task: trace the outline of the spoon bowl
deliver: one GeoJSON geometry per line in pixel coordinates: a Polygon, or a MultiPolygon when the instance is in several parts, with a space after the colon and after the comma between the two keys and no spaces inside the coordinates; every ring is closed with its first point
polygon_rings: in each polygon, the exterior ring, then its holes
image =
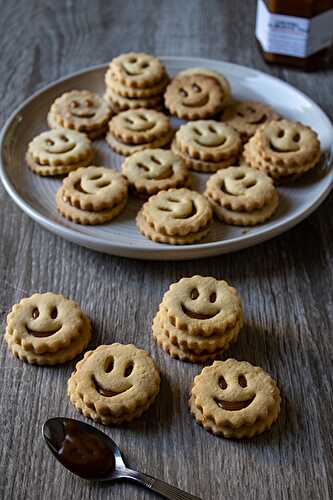
{"type": "Polygon", "coordinates": [[[55,417],[45,422],[42,429],[43,436],[50,450],[60,463],[71,472],[87,480],[104,481],[111,481],[119,479],[128,479],[139,483],[149,489],[171,500],[200,500],[200,499],[164,482],[146,474],[127,468],[124,461],[120,450],[116,444],[108,435],[94,427],[79,420],[62,417],[55,417]]]}

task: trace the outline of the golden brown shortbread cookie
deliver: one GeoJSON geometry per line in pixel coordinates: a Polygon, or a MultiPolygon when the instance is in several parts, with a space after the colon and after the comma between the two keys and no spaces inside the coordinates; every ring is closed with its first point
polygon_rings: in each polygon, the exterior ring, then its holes
{"type": "Polygon", "coordinates": [[[87,352],[82,360],[76,365],[76,369],[69,380],[68,385],[68,393],[72,402],[81,411],[89,409],[89,417],[102,422],[106,424],[129,421],[138,416],[151,404],[159,392],[160,376],[154,362],[147,353],[131,344],[127,345],[117,343],[109,345],[102,345],[93,351],[87,352]]]}
{"type": "Polygon", "coordinates": [[[53,364],[62,363],[74,357],[82,351],[89,342],[91,335],[91,328],[89,320],[76,303],[58,294],[48,292],[43,294],[35,294],[28,298],[22,299],[19,304],[14,305],[7,319],[7,324],[5,338],[14,355],[29,363],[46,364],[53,364]]]}
{"type": "Polygon", "coordinates": [[[193,120],[209,118],[215,115],[222,109],[224,94],[218,81],[214,78],[203,75],[191,75],[175,78],[168,86],[165,93],[165,105],[171,114],[183,119],[193,120]]]}
{"type": "Polygon", "coordinates": [[[191,411],[196,421],[207,430],[227,438],[237,438],[252,437],[263,432],[271,426],[279,414],[281,401],[280,392],[274,380],[262,369],[244,361],[238,361],[234,359],[229,359],[225,361],[215,361],[211,366],[203,368],[202,372],[194,379],[191,392],[191,397],[189,402],[191,411]]]}
{"type": "Polygon", "coordinates": [[[37,136],[29,143],[28,150],[28,155],[35,162],[42,166],[48,166],[61,167],[71,165],[91,158],[92,147],[89,139],[84,134],[71,130],[60,128],[43,132],[37,136]]]}
{"type": "Polygon", "coordinates": [[[232,287],[225,281],[216,279],[212,277],[204,277],[197,275],[188,278],[183,278],[179,281],[171,285],[169,289],[164,295],[161,307],[167,315],[172,325],[193,335],[210,336],[216,334],[222,334],[237,324],[243,317],[241,302],[236,289],[232,287]]]}
{"type": "Polygon", "coordinates": [[[156,149],[145,149],[145,150],[134,154],[125,160],[122,166],[122,171],[128,180],[130,185],[137,192],[146,195],[154,194],[163,189],[174,188],[184,186],[189,176],[188,170],[183,161],[170,150],[156,149]]]}
{"type": "Polygon", "coordinates": [[[261,208],[273,198],[275,190],[272,179],[262,172],[250,167],[242,166],[231,166],[227,168],[219,171],[208,179],[205,194],[219,205],[232,210],[249,212],[261,208]]]}
{"type": "Polygon", "coordinates": [[[120,141],[110,132],[106,135],[106,140],[109,146],[118,154],[125,156],[130,156],[133,154],[146,149],[155,149],[161,148],[168,145],[172,140],[174,132],[171,126],[167,133],[161,136],[153,141],[145,143],[139,144],[127,144],[120,141]]]}
{"type": "Polygon", "coordinates": [[[35,161],[33,159],[29,152],[26,153],[26,160],[27,164],[32,171],[37,174],[41,176],[59,176],[67,174],[76,170],[82,168],[86,167],[91,164],[93,157],[93,151],[92,149],[90,155],[88,155],[86,159],[72,164],[52,166],[53,165],[42,165],[35,161]]]}
{"type": "Polygon", "coordinates": [[[257,143],[257,134],[255,134],[244,147],[243,157],[246,163],[252,167],[263,171],[273,178],[275,182],[287,182],[298,178],[316,166],[320,160],[321,152],[319,149],[316,155],[300,166],[296,164],[289,166],[281,165],[275,165],[270,162],[265,160],[260,154],[257,143]]]}
{"type": "Polygon", "coordinates": [[[199,67],[192,67],[194,68],[189,68],[178,73],[175,78],[184,76],[197,75],[202,75],[207,76],[213,78],[218,81],[223,92],[222,104],[225,105],[229,97],[231,92],[230,85],[227,79],[220,73],[216,71],[207,68],[199,67]]]}
{"type": "Polygon", "coordinates": [[[71,205],[67,200],[64,191],[63,186],[61,186],[56,194],[56,203],[57,209],[61,214],[63,216],[69,220],[78,224],[87,225],[97,225],[109,222],[119,215],[124,209],[127,203],[127,196],[117,204],[112,207],[97,211],[84,210],[71,205]]]}
{"type": "Polygon", "coordinates": [[[171,145],[172,151],[179,157],[180,157],[188,168],[194,171],[206,173],[210,173],[218,171],[219,169],[223,169],[227,167],[236,163],[238,159],[237,156],[231,157],[228,159],[217,162],[200,160],[192,158],[186,154],[182,152],[178,146],[177,141],[174,139],[171,145]]]}
{"type": "Polygon", "coordinates": [[[166,115],[155,110],[141,108],[136,110],[130,110],[122,112],[115,116],[109,123],[109,129],[115,138],[124,143],[129,144],[141,144],[151,142],[163,136],[169,132],[171,128],[170,122],[166,115]]]}
{"type": "Polygon", "coordinates": [[[130,98],[149,98],[155,96],[161,96],[169,82],[168,76],[166,75],[158,82],[152,86],[141,88],[130,87],[123,84],[114,78],[110,69],[106,72],[105,79],[106,87],[114,92],[120,96],[130,98]]]}
{"type": "Polygon", "coordinates": [[[205,227],[212,221],[212,211],[208,201],[202,194],[185,188],[179,189],[170,189],[162,191],[150,197],[148,201],[142,206],[142,213],[149,224],[151,224],[154,230],[161,233],[172,236],[184,236],[196,232],[205,227]]]}
{"type": "Polygon", "coordinates": [[[241,142],[239,133],[229,126],[213,120],[198,120],[181,126],[177,132],[175,137],[177,145],[181,152],[192,158],[207,161],[218,162],[227,160],[236,156],[240,153],[241,147],[241,142]]]}
{"type": "Polygon", "coordinates": [[[106,131],[106,127],[112,113],[106,102],[97,94],[93,92],[85,90],[74,90],[65,93],[54,101],[50,109],[48,116],[48,122],[50,127],[61,127],[69,129],[73,129],[84,133],[91,134],[95,137],[106,131]]]}
{"type": "Polygon", "coordinates": [[[238,101],[231,103],[223,109],[220,119],[222,122],[226,123],[236,129],[240,134],[242,142],[246,142],[250,137],[254,135],[257,129],[264,124],[272,120],[277,120],[280,116],[270,107],[262,103],[255,101],[238,101]]]}
{"type": "Polygon", "coordinates": [[[109,168],[98,166],[90,166],[88,167],[79,169],[71,173],[63,180],[63,196],[66,201],[74,207],[84,210],[97,212],[105,209],[109,209],[114,207],[127,198],[128,189],[128,185],[127,181],[122,174],[109,168]]]}
{"type": "Polygon", "coordinates": [[[112,60],[109,67],[109,71],[112,77],[127,87],[140,88],[145,88],[154,86],[164,78],[166,74],[165,66],[155,57],[146,53],[139,53],[131,52],[129,53],[122,54],[112,60]]]}
{"type": "Polygon", "coordinates": [[[173,236],[165,234],[166,233],[156,231],[153,226],[154,225],[148,223],[143,213],[142,208],[138,213],[136,219],[137,225],[140,232],[146,237],[154,241],[159,243],[163,243],[175,245],[186,245],[195,243],[201,241],[208,233],[210,229],[210,222],[204,227],[200,228],[200,230],[186,234],[185,236],[173,235],[173,236]]]}
{"type": "Polygon", "coordinates": [[[124,111],[128,110],[141,108],[150,109],[150,108],[155,109],[161,108],[162,102],[162,96],[160,95],[143,98],[132,98],[126,97],[119,95],[112,89],[109,87],[104,95],[104,98],[109,105],[110,105],[111,109],[118,109],[118,111],[124,111]]]}
{"type": "Polygon", "coordinates": [[[263,223],[268,220],[273,216],[277,209],[279,204],[279,199],[278,192],[275,190],[271,199],[264,205],[260,208],[251,211],[251,212],[232,210],[222,206],[218,203],[212,200],[210,200],[212,206],[215,214],[219,220],[228,224],[234,225],[245,226],[254,226],[263,223]]]}
{"type": "Polygon", "coordinates": [[[258,130],[255,136],[258,154],[264,161],[269,162],[275,167],[302,167],[317,158],[320,150],[320,143],[317,134],[311,128],[300,123],[287,120],[281,120],[277,121],[272,121],[258,130]]]}

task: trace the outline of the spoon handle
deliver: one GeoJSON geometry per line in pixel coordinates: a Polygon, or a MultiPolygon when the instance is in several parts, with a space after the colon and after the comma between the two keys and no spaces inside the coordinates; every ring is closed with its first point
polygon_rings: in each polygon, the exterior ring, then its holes
{"type": "Polygon", "coordinates": [[[143,473],[129,469],[126,469],[124,476],[135,481],[139,483],[149,489],[161,495],[170,500],[202,500],[198,497],[183,491],[178,488],[168,484],[165,482],[143,473]]]}

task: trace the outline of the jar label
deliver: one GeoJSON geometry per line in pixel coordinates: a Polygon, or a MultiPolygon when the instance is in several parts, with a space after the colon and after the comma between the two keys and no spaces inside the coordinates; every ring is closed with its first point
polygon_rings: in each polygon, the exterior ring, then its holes
{"type": "Polygon", "coordinates": [[[333,8],[310,19],[300,17],[275,14],[271,13],[263,0],[258,0],[256,27],[256,36],[265,52],[267,52],[303,58],[307,57],[328,46],[332,43],[333,35],[333,8]]]}

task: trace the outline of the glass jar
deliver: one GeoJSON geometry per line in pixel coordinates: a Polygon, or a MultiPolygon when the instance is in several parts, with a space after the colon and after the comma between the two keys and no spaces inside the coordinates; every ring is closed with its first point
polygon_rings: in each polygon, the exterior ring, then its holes
{"type": "Polygon", "coordinates": [[[333,35],[333,0],[258,0],[256,24],[256,36],[264,58],[269,63],[289,64],[306,69],[313,69],[321,65],[332,43],[333,35]]]}

